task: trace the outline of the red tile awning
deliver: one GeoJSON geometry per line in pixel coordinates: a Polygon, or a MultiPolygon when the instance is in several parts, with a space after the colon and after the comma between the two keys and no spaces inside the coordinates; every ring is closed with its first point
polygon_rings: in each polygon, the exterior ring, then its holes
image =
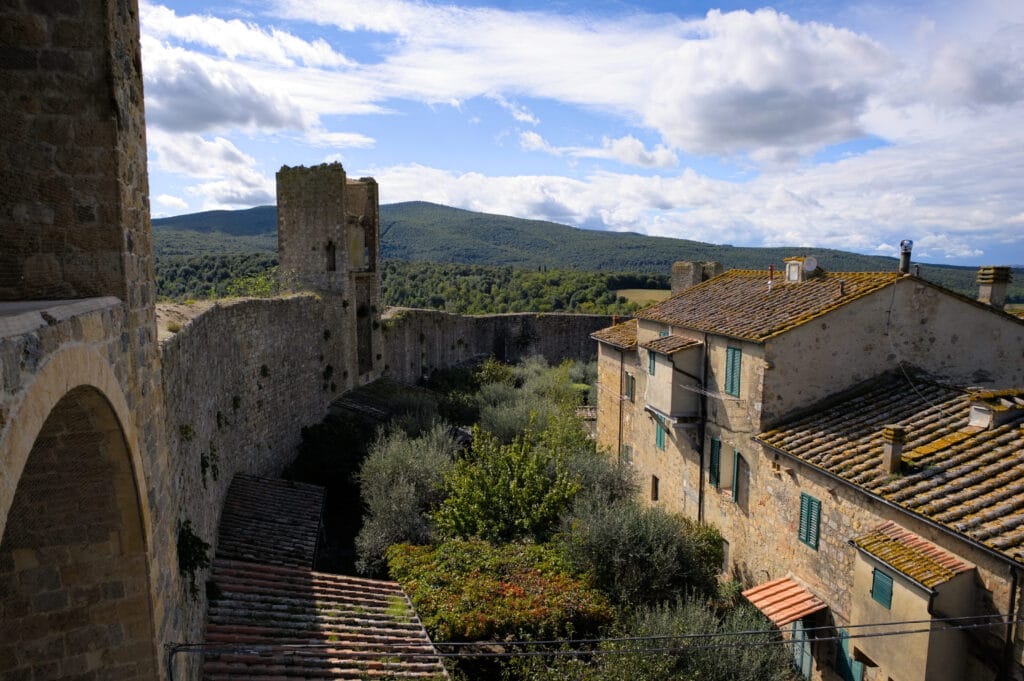
{"type": "Polygon", "coordinates": [[[780,627],[828,607],[822,600],[790,578],[785,577],[762,584],[742,592],[743,596],[770,619],[775,624],[780,627]]]}

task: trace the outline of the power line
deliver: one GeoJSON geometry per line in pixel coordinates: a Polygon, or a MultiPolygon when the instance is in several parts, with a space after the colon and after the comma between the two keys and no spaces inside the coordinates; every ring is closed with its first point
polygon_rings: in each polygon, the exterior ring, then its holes
{"type": "MultiPolygon", "coordinates": [[[[1007,619],[1003,616],[980,615],[958,618],[937,618],[926,620],[912,620],[843,626],[844,630],[925,624],[949,624],[938,629],[933,626],[893,631],[879,631],[828,636],[802,636],[783,639],[779,629],[750,630],[735,632],[708,632],[691,634],[536,641],[491,641],[434,643],[435,647],[460,647],[486,645],[562,645],[561,649],[507,651],[433,652],[415,653],[389,650],[395,647],[409,647],[398,644],[382,644],[377,652],[382,656],[404,659],[443,658],[448,659],[471,658],[558,657],[582,655],[618,655],[682,653],[704,650],[747,648],[759,648],[772,645],[790,645],[806,642],[832,642],[941,632],[962,631],[1019,624],[1024,620],[1007,619]],[[648,646],[609,648],[564,648],[569,644],[589,644],[694,640],[733,637],[747,637],[752,635],[771,636],[770,640],[754,641],[733,641],[675,646],[648,646]],[[963,622],[974,619],[986,619],[990,621],[968,623],[963,622]]],[[[205,655],[227,655],[234,654],[267,656],[276,652],[293,654],[305,650],[333,649],[339,647],[340,643],[317,644],[257,644],[230,646],[219,644],[169,644],[168,649],[173,653],[199,653],[205,655]]],[[[804,633],[827,630],[834,631],[841,627],[823,626],[804,629],[804,633]]]]}

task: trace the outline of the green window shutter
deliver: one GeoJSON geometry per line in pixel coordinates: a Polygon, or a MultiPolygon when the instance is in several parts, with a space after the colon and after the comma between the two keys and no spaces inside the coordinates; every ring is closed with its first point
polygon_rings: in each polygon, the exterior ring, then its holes
{"type": "Polygon", "coordinates": [[[636,381],[634,376],[627,374],[625,379],[626,395],[631,402],[635,401],[635,393],[636,381]]]}
{"type": "Polygon", "coordinates": [[[649,367],[648,367],[650,376],[655,374],[656,360],[656,354],[652,351],[648,351],[649,361],[649,367]]]}
{"type": "Polygon", "coordinates": [[[734,502],[738,502],[739,487],[739,467],[740,455],[739,451],[734,449],[733,456],[732,488],[732,499],[734,502]]]}
{"type": "Polygon", "coordinates": [[[659,416],[656,421],[656,445],[659,450],[665,450],[665,436],[666,432],[662,421],[659,416]]]}
{"type": "Polygon", "coordinates": [[[740,348],[731,347],[727,347],[726,354],[725,391],[728,395],[738,397],[740,394],[740,384],[741,362],[742,352],[740,348]]]}
{"type": "Polygon", "coordinates": [[[663,330],[659,332],[659,337],[666,337],[669,335],[669,331],[665,330],[663,330]]]}
{"type": "Polygon", "coordinates": [[[711,449],[709,465],[709,482],[712,487],[719,488],[720,484],[720,468],[721,446],[720,440],[712,438],[711,443],[711,449]]]}
{"type": "Polygon", "coordinates": [[[891,608],[893,581],[893,577],[876,568],[873,571],[871,594],[872,598],[887,609],[891,608]]]}
{"type": "Polygon", "coordinates": [[[820,501],[805,493],[801,493],[800,502],[800,511],[798,531],[798,537],[801,542],[816,550],[818,549],[819,543],[820,509],[820,501]]]}

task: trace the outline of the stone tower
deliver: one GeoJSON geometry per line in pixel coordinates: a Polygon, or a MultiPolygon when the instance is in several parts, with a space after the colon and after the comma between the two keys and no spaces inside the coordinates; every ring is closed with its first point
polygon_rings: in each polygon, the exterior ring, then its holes
{"type": "Polygon", "coordinates": [[[341,164],[334,163],[310,167],[282,167],[277,174],[277,211],[280,269],[283,277],[329,297],[329,304],[334,306],[342,333],[339,341],[345,354],[344,373],[351,377],[349,384],[366,382],[379,375],[382,343],[380,331],[379,200],[377,184],[372,178],[348,179],[341,164]]]}

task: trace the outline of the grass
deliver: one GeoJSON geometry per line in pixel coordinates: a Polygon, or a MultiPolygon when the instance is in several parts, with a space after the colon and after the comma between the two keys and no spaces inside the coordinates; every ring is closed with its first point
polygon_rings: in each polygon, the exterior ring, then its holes
{"type": "Polygon", "coordinates": [[[634,302],[641,305],[645,305],[660,302],[668,298],[671,294],[671,290],[655,289],[621,289],[616,291],[616,296],[625,298],[628,302],[634,302]]]}

